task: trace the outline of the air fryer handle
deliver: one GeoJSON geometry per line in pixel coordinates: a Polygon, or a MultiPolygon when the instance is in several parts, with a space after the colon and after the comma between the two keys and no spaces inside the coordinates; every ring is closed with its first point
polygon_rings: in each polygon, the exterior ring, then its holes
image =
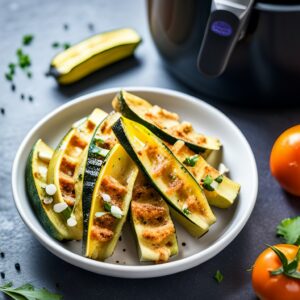
{"type": "Polygon", "coordinates": [[[242,28],[241,20],[236,15],[229,11],[225,10],[216,10],[211,13],[208,21],[203,41],[200,50],[198,58],[198,69],[205,75],[209,77],[217,77],[223,73],[228,63],[231,54],[237,41],[242,28]]]}

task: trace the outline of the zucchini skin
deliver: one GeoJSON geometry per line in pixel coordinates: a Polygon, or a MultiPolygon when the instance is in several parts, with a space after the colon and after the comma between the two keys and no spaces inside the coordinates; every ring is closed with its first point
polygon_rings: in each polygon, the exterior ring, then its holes
{"type": "MultiPolygon", "coordinates": [[[[124,128],[122,122],[122,117],[113,125],[113,130],[118,139],[120,143],[140,169],[153,185],[160,194],[167,202],[172,210],[173,210],[185,220],[182,224],[194,237],[199,237],[209,230],[205,229],[200,228],[197,224],[190,219],[186,217],[180,209],[176,206],[170,200],[157,186],[142,163],[139,158],[128,139],[124,128]],[[187,224],[190,224],[191,230],[189,229],[187,224]]],[[[181,166],[196,184],[198,185],[197,181],[194,178],[184,166],[181,166]]],[[[177,161],[181,164],[178,160],[173,154],[167,146],[162,143],[163,146],[174,158],[177,161]]],[[[213,223],[216,222],[214,218],[213,223]]],[[[200,190],[202,188],[199,186],[200,190]]]]}
{"type": "Polygon", "coordinates": [[[41,203],[42,200],[40,198],[35,184],[35,180],[33,174],[32,166],[33,160],[33,156],[35,149],[35,148],[40,140],[38,140],[34,145],[28,157],[25,172],[26,192],[35,213],[46,232],[55,239],[60,241],[64,240],[64,237],[57,231],[55,227],[49,219],[42,206],[41,203]]]}
{"type": "MultiPolygon", "coordinates": [[[[123,91],[119,91],[121,92],[117,95],[119,101],[120,107],[120,113],[127,118],[137,122],[141,124],[147,128],[160,138],[165,141],[173,145],[174,144],[180,139],[176,138],[162,130],[158,127],[149,122],[142,118],[132,110],[130,108],[127,104],[123,94],[123,91]]],[[[196,153],[206,156],[208,156],[211,150],[201,147],[189,142],[184,141],[187,146],[196,153]],[[207,154],[205,153],[208,152],[207,154]]]]}

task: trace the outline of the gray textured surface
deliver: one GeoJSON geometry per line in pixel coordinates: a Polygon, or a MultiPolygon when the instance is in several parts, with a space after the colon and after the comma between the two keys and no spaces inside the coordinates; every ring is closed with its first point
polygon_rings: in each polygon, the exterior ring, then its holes
{"type": "Polygon", "coordinates": [[[299,109],[259,109],[228,106],[220,103],[213,103],[236,123],[247,137],[254,151],[259,171],[259,192],[256,206],[249,221],[239,236],[227,248],[214,258],[200,266],[184,272],[162,278],[142,280],[131,280],[111,278],[93,274],[72,266],[55,257],[40,245],[30,233],[21,220],[14,206],[11,191],[11,167],[17,148],[28,131],[37,121],[55,108],[75,97],[93,91],[109,87],[134,85],[143,86],[158,86],[183,91],[197,96],[193,91],[189,90],[171,77],[163,67],[151,41],[147,27],[145,5],[144,1],[117,1],[81,1],[77,0],[53,1],[40,1],[36,0],[18,1],[0,0],[0,49],[1,53],[0,66],[1,73],[0,86],[0,106],[6,109],[5,116],[0,115],[1,131],[0,166],[0,251],[5,252],[5,259],[0,259],[0,271],[5,272],[7,281],[12,281],[17,285],[30,281],[37,286],[43,286],[63,294],[66,299],[97,299],[101,297],[132,299],[140,298],[147,299],[163,298],[168,299],[255,299],[251,286],[250,273],[246,271],[252,264],[255,258],[264,247],[264,243],[272,244],[279,241],[274,234],[277,223],[283,218],[300,214],[300,201],[285,194],[271,177],[268,165],[269,155],[273,141],[282,130],[299,122],[299,109]],[[140,32],[144,39],[135,59],[120,63],[97,73],[71,87],[59,88],[53,80],[44,76],[51,58],[57,51],[50,47],[53,41],[75,42],[91,34],[86,25],[90,22],[95,23],[95,32],[125,26],[132,26],[140,32]],[[9,62],[14,59],[14,52],[20,45],[22,36],[27,33],[32,33],[35,37],[34,43],[28,49],[33,61],[33,78],[29,80],[19,72],[16,77],[16,92],[12,92],[8,83],[3,78],[3,74],[9,62]],[[220,285],[211,278],[217,269],[221,270],[225,277],[220,285]],[[20,93],[33,94],[34,102],[20,101],[20,93]],[[21,265],[21,272],[17,273],[13,266],[18,261],[21,265]],[[69,30],[64,31],[63,23],[69,24],[69,30]]]}

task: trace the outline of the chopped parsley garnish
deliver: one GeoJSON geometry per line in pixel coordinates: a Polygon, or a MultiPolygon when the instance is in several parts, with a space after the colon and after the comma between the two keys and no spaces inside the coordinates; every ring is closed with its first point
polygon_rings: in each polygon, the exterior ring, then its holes
{"type": "Polygon", "coordinates": [[[103,144],[104,142],[105,141],[101,138],[94,138],[94,142],[96,143],[103,144]]]}
{"type": "Polygon", "coordinates": [[[30,78],[32,77],[32,74],[29,70],[27,73],[27,77],[30,78]]]}
{"type": "Polygon", "coordinates": [[[221,175],[214,179],[216,182],[220,184],[221,182],[222,184],[223,179],[223,175],[221,175]]]}
{"type": "Polygon", "coordinates": [[[224,277],[222,273],[221,274],[220,270],[217,270],[214,276],[214,279],[219,283],[221,283],[223,281],[224,277]]]}
{"type": "Polygon", "coordinates": [[[109,212],[111,211],[111,204],[107,203],[109,202],[104,202],[104,209],[109,212]]]}
{"type": "Polygon", "coordinates": [[[23,37],[23,45],[30,45],[34,38],[33,35],[29,34],[24,36],[23,37]]]}
{"type": "Polygon", "coordinates": [[[21,48],[19,48],[16,53],[18,58],[18,64],[21,69],[24,69],[30,66],[31,65],[31,61],[29,55],[28,55],[24,53],[23,52],[21,48]]]}
{"type": "Polygon", "coordinates": [[[79,174],[78,179],[80,181],[82,181],[83,177],[83,175],[81,174],[79,174]]]}
{"type": "Polygon", "coordinates": [[[70,43],[63,43],[63,47],[65,50],[69,48],[70,48],[71,44],[70,46],[70,43]]]}
{"type": "Polygon", "coordinates": [[[285,243],[291,244],[300,245],[300,216],[296,216],[298,217],[283,219],[277,227],[277,235],[283,237],[283,239],[287,242],[285,243]]]}
{"type": "Polygon", "coordinates": [[[13,75],[10,73],[5,73],[5,77],[8,81],[12,81],[13,79],[13,75]]]}
{"type": "Polygon", "coordinates": [[[188,166],[193,166],[191,167],[195,166],[196,162],[197,162],[199,157],[197,156],[199,155],[194,155],[190,157],[186,157],[184,161],[183,162],[184,164],[188,166]]]}
{"type": "Polygon", "coordinates": [[[209,175],[207,175],[204,179],[200,180],[202,181],[202,184],[203,188],[204,188],[209,191],[214,191],[214,189],[215,188],[211,187],[212,181],[213,183],[213,178],[209,175]]]}
{"type": "Polygon", "coordinates": [[[185,208],[182,210],[185,215],[189,215],[191,213],[188,208],[185,208]]]}

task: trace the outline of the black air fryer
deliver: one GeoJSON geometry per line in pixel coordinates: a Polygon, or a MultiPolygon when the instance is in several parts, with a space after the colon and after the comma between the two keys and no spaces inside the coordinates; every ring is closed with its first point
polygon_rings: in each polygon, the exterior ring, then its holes
{"type": "Polygon", "coordinates": [[[267,104],[287,102],[297,102],[300,92],[300,5],[286,1],[284,5],[279,3],[254,2],[254,0],[148,0],[148,14],[151,33],[155,43],[163,59],[170,70],[180,79],[206,97],[234,102],[262,103],[267,104]]]}

